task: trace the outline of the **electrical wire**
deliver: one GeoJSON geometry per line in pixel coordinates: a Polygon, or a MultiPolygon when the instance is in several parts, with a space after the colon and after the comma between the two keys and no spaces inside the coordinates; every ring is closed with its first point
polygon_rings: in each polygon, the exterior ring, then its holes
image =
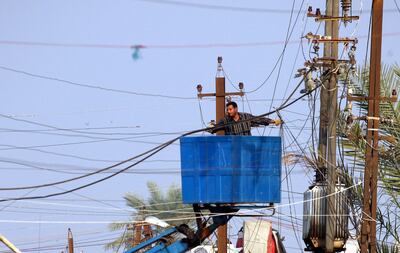
{"type": "MultiPolygon", "coordinates": [[[[157,150],[167,144],[169,144],[169,142],[167,142],[162,145],[160,145],[151,149],[140,154],[122,161],[112,165],[99,170],[76,177],[64,180],[58,181],[52,183],[37,185],[22,187],[1,188],[0,187],[0,191],[11,190],[23,190],[36,188],[40,188],[52,186],[62,184],[81,179],[94,175],[118,166],[131,161],[138,158],[157,150]]],[[[140,160],[136,162],[137,164],[140,160]]]]}
{"type": "MultiPolygon", "coordinates": [[[[290,32],[290,29],[292,21],[293,14],[294,8],[296,1],[294,0],[293,2],[291,16],[290,14],[289,22],[286,35],[285,42],[283,50],[283,54],[280,60],[278,71],[274,87],[272,95],[272,101],[270,104],[269,111],[272,108],[275,97],[276,90],[277,86],[279,80],[282,67],[285,54],[288,43],[288,42],[290,39],[295,28],[299,17],[300,11],[302,9],[304,2],[304,0],[302,0],[300,7],[300,9],[298,12],[291,30],[290,32]]],[[[263,135],[265,131],[265,127],[263,133],[263,135]]]]}
{"type": "MultiPolygon", "coordinates": [[[[65,137],[78,137],[94,139],[113,140],[108,138],[91,136],[92,135],[109,135],[113,136],[117,135],[124,136],[136,136],[137,138],[154,137],[172,135],[181,134],[185,131],[169,132],[159,132],[155,131],[151,132],[138,132],[134,133],[130,132],[96,132],[84,131],[72,128],[59,128],[52,126],[53,129],[19,129],[1,128],[0,133],[15,133],[13,134],[21,133],[38,134],[53,135],[65,137]],[[73,135],[62,133],[57,133],[61,131],[81,133],[83,134],[77,134],[73,135]]],[[[39,125],[43,126],[43,123],[37,123],[37,121],[30,121],[30,123],[34,123],[35,125],[39,125]]],[[[11,119],[17,119],[13,116],[9,116],[11,119]]]]}
{"type": "Polygon", "coordinates": [[[4,40],[0,40],[0,45],[25,46],[51,47],[74,48],[84,48],[107,49],[168,49],[195,49],[218,48],[230,48],[253,47],[261,47],[277,45],[285,43],[283,41],[266,41],[256,42],[234,43],[219,43],[197,44],[134,44],[130,45],[105,44],[94,44],[72,43],[55,43],[49,42],[27,41],[4,40]]]}
{"type": "MultiPolygon", "coordinates": [[[[112,174],[102,178],[86,184],[70,189],[70,190],[61,192],[44,195],[26,197],[22,198],[12,198],[0,199],[0,202],[13,201],[11,200],[34,199],[38,199],[45,198],[62,195],[76,191],[96,184],[106,180],[115,176],[123,172],[128,170],[143,161],[159,152],[168,146],[181,138],[186,136],[216,128],[205,128],[191,131],[184,134],[162,144],[138,155],[130,158],[108,167],[77,177],[50,183],[38,185],[21,187],[0,188],[1,191],[8,190],[23,190],[36,188],[40,188],[62,184],[84,178],[89,176],[94,175],[125,163],[137,158],[144,156],[144,158],[142,158],[138,161],[112,174]]],[[[315,88],[306,93],[291,101],[290,102],[290,98],[295,94],[296,89],[290,94],[285,102],[283,102],[281,106],[273,110],[250,119],[241,121],[244,122],[261,118],[277,112],[281,110],[290,106],[316,90],[321,85],[317,85],[315,88]]],[[[224,126],[237,124],[237,122],[233,122],[224,125],[224,126]]],[[[300,86],[303,81],[302,79],[297,86],[300,86]]]]}
{"type": "Polygon", "coordinates": [[[57,82],[57,83],[86,88],[94,89],[111,92],[123,94],[152,97],[165,98],[171,99],[186,100],[193,100],[198,98],[192,97],[187,97],[175,96],[159,94],[144,93],[126,90],[111,88],[96,85],[83,83],[80,83],[59,78],[42,75],[29,72],[26,71],[0,65],[0,69],[7,71],[16,73],[21,74],[35,78],[43,79],[57,82]]]}
{"type": "MultiPolygon", "coordinates": [[[[277,45],[286,43],[284,41],[272,41],[258,42],[236,43],[219,43],[197,44],[177,44],[173,45],[161,44],[124,44],[126,45],[118,44],[95,44],[73,43],[55,43],[49,42],[27,41],[4,40],[0,40],[0,45],[25,46],[55,47],[78,48],[83,48],[116,49],[133,49],[137,48],[142,49],[194,49],[217,48],[229,48],[252,47],[257,47],[277,45]]],[[[396,36],[400,35],[400,33],[397,32],[393,33],[383,33],[382,36],[396,36]]],[[[390,10],[385,10],[383,11],[398,12],[398,9],[392,9],[390,10]]],[[[301,41],[299,40],[297,41],[293,41],[288,43],[296,43],[301,41]]],[[[358,38],[364,38],[367,36],[361,36],[358,38]]]]}
{"type": "Polygon", "coordinates": [[[400,9],[398,4],[396,0],[393,0],[395,4],[396,8],[400,15],[400,9]]]}
{"type": "MultiPolygon", "coordinates": [[[[289,42],[298,21],[299,16],[300,14],[300,10],[303,8],[304,0],[302,0],[300,7],[300,9],[297,13],[294,23],[291,30],[290,29],[292,21],[293,12],[292,13],[291,13],[287,30],[285,42],[282,53],[283,53],[281,59],[280,57],[280,61],[278,71],[276,78],[272,95],[272,100],[270,103],[269,109],[270,111],[273,106],[274,100],[275,98],[276,90],[280,76],[281,71],[285,54],[288,43],[289,42]]],[[[293,1],[292,10],[293,11],[294,10],[295,2],[297,1],[293,1]]],[[[265,133],[266,127],[264,127],[262,135],[266,134],[265,133]]],[[[271,129],[270,131],[269,135],[271,133],[271,129]]]]}
{"type": "MultiPolygon", "coordinates": [[[[301,248],[301,244],[295,229],[294,223],[292,218],[291,218],[291,222],[296,241],[299,247],[300,250],[301,248]]],[[[283,127],[281,124],[280,131],[280,135],[282,139],[282,150],[286,150],[285,147],[285,140],[283,132],[284,132],[283,127]]],[[[289,186],[289,180],[286,180],[286,184],[288,193],[288,199],[289,205],[291,202],[290,193],[288,192],[292,189],[289,186]]],[[[285,178],[290,178],[290,174],[288,173],[288,169],[286,163],[284,163],[285,172],[286,176],[285,178]]],[[[291,206],[289,206],[290,216],[292,217],[292,210],[291,206]]],[[[285,153],[285,151],[283,151],[284,158],[286,156],[285,153]]],[[[300,251],[303,252],[303,250],[300,251]]],[[[294,164],[293,167],[295,166],[294,164]]],[[[297,222],[296,223],[297,225],[297,222]]]]}
{"type": "MultiPolygon", "coordinates": [[[[56,131],[63,131],[75,133],[80,134],[92,134],[94,133],[90,132],[69,128],[62,128],[48,124],[31,120],[17,118],[4,114],[0,113],[0,117],[11,120],[19,122],[21,122],[38,126],[48,128],[51,130],[56,131]]],[[[150,136],[168,135],[181,134],[185,132],[183,131],[179,131],[181,132],[156,132],[142,133],[143,135],[150,136]]],[[[115,139],[109,138],[96,137],[84,135],[68,135],[66,136],[73,137],[83,137],[92,139],[109,140],[113,140],[115,139]]],[[[42,133],[39,131],[35,131],[40,133],[42,133]]],[[[59,135],[61,134],[57,134],[55,135],[59,135]]],[[[119,138],[122,139],[124,138],[119,138]]]]}
{"type": "MultiPolygon", "coordinates": [[[[31,220],[9,220],[1,219],[0,223],[26,223],[37,224],[41,223],[48,224],[62,224],[66,223],[75,224],[107,224],[112,222],[115,223],[125,224],[130,223],[142,223],[146,221],[141,221],[136,220],[134,221],[94,221],[96,220],[88,221],[89,220],[81,221],[71,221],[57,220],[49,221],[41,220],[37,221],[31,220]]],[[[339,190],[335,192],[328,194],[324,196],[316,197],[311,199],[293,202],[289,204],[285,204],[275,205],[274,208],[283,207],[287,207],[306,203],[321,199],[324,199],[350,190],[361,185],[361,182],[353,185],[339,190]]],[[[247,215],[252,212],[256,210],[260,211],[264,210],[270,210],[270,207],[261,207],[253,209],[241,211],[239,214],[243,215],[247,215]]],[[[172,218],[164,219],[165,222],[172,221],[191,220],[195,218],[192,215],[187,217],[172,218]]],[[[233,215],[237,212],[228,212],[227,213],[209,214],[204,217],[215,217],[229,215],[233,215]]],[[[330,216],[328,215],[319,215],[322,216],[330,216]]],[[[305,215],[299,215],[302,216],[307,216],[305,215]]],[[[193,212],[190,213],[193,214],[193,212]]]]}
{"type": "Polygon", "coordinates": [[[257,8],[241,7],[227,6],[219,5],[215,5],[199,3],[188,2],[172,0],[135,0],[137,1],[150,3],[154,3],[168,5],[173,5],[187,7],[198,8],[212,10],[233,11],[243,12],[260,13],[280,14],[284,14],[292,12],[290,10],[278,9],[269,9],[257,8]]]}
{"type": "MultiPolygon", "coordinates": [[[[162,143],[158,142],[144,141],[140,141],[130,140],[136,137],[123,137],[121,138],[109,138],[105,139],[88,141],[69,142],[50,144],[37,145],[29,146],[16,146],[4,148],[0,148],[0,151],[14,150],[19,149],[24,149],[43,148],[52,147],[69,146],[73,145],[90,144],[103,142],[116,141],[123,141],[128,140],[133,143],[148,144],[152,145],[157,144],[157,145],[162,143]]],[[[11,146],[9,145],[8,145],[0,144],[0,146],[11,146]]],[[[173,145],[178,145],[176,144],[170,144],[173,145]]]]}
{"type": "Polygon", "coordinates": [[[202,106],[201,101],[202,100],[198,99],[198,103],[200,116],[201,124],[203,128],[207,127],[207,124],[206,124],[204,119],[202,106]]]}

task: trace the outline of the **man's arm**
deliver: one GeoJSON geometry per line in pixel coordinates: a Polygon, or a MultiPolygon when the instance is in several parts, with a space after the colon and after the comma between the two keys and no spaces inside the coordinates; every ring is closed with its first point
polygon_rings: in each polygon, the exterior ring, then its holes
{"type": "Polygon", "coordinates": [[[251,121],[251,126],[253,127],[257,127],[261,125],[267,126],[272,123],[274,123],[274,120],[271,119],[266,117],[262,117],[260,118],[256,118],[252,120],[251,121]]]}
{"type": "Polygon", "coordinates": [[[279,119],[275,119],[275,120],[265,117],[261,117],[257,118],[254,116],[250,114],[248,114],[250,118],[252,118],[251,122],[251,126],[253,127],[257,127],[261,125],[267,126],[271,124],[273,124],[277,125],[281,124],[281,121],[279,119]]]}

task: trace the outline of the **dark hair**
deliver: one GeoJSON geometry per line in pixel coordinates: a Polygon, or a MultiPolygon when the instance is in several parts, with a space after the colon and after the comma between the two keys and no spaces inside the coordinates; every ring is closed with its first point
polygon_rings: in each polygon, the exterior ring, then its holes
{"type": "Polygon", "coordinates": [[[231,105],[235,108],[239,107],[238,106],[236,102],[230,101],[232,102],[228,102],[226,105],[226,107],[230,106],[231,105]]]}

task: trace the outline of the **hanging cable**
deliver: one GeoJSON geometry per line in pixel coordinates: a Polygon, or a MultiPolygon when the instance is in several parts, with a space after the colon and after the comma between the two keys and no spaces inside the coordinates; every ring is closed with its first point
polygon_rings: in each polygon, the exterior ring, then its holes
{"type": "MultiPolygon", "coordinates": [[[[32,186],[18,187],[4,188],[0,188],[0,190],[21,190],[26,189],[41,188],[65,183],[73,181],[84,178],[89,176],[94,175],[130,161],[139,157],[145,156],[145,157],[134,163],[110,175],[94,181],[71,189],[66,191],[51,194],[19,198],[12,198],[0,199],[0,202],[4,202],[8,201],[28,199],[38,199],[45,198],[67,194],[96,184],[102,182],[119,174],[131,168],[159,152],[163,149],[170,145],[181,138],[196,133],[213,129],[217,129],[218,127],[208,128],[194,130],[186,133],[180,136],[170,140],[141,154],[123,161],[114,165],[104,168],[88,174],[77,177],[46,184],[32,186]]],[[[292,97],[296,90],[296,88],[289,96],[286,101],[283,102],[281,106],[271,111],[247,120],[243,120],[242,122],[253,120],[264,117],[270,115],[290,106],[303,98],[313,92],[321,86],[318,84],[315,88],[303,94],[296,99],[289,102],[290,98],[292,97]]],[[[222,126],[237,124],[236,122],[231,122],[222,126]]],[[[298,85],[299,87],[303,80],[301,80],[298,85]]]]}

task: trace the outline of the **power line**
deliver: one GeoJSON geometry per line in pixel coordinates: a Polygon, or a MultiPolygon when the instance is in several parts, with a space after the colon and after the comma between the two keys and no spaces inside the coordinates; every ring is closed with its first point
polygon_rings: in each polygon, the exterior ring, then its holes
{"type": "MultiPolygon", "coordinates": [[[[16,129],[0,128],[0,133],[3,132],[39,132],[58,131],[65,131],[84,130],[92,130],[115,129],[126,129],[139,128],[136,126],[117,126],[113,127],[93,127],[77,128],[73,128],[53,129],[16,129]]],[[[154,133],[156,132],[148,132],[144,133],[134,133],[137,134],[143,134],[154,133]]],[[[11,116],[9,117],[18,118],[17,116],[16,116],[11,116]]],[[[161,133],[162,132],[158,132],[156,133],[161,133]]]]}
{"type": "Polygon", "coordinates": [[[184,131],[170,132],[139,132],[135,133],[125,132],[97,132],[83,131],[79,129],[86,129],[84,128],[61,128],[51,125],[35,121],[20,119],[4,114],[0,114],[0,117],[6,118],[12,120],[27,123],[44,127],[50,128],[52,129],[18,129],[0,128],[0,133],[28,133],[63,136],[64,137],[77,137],[108,141],[106,140],[123,140],[127,141],[131,139],[142,138],[171,135],[176,135],[184,133],[184,131]],[[89,136],[92,135],[114,135],[131,136],[133,137],[121,138],[112,138],[89,136]],[[73,134],[75,135],[60,133],[53,133],[59,131],[64,131],[68,132],[79,133],[79,135],[73,134]]]}
{"type": "MultiPolygon", "coordinates": [[[[286,38],[283,44],[284,44],[282,51],[274,65],[271,71],[262,83],[254,89],[250,91],[247,91],[247,93],[251,93],[255,92],[265,85],[268,81],[272,75],[279,63],[282,63],[283,58],[286,51],[286,48],[290,41],[290,37],[291,37],[294,30],[295,26],[297,22],[298,17],[300,13],[300,9],[298,12],[295,23],[293,26],[292,30],[290,31],[291,22],[293,13],[294,11],[294,6],[295,0],[292,6],[290,19],[287,31],[286,38]],[[290,34],[289,35],[289,30],[290,32],[290,34]]],[[[302,1],[302,5],[301,6],[303,5],[304,1],[302,1]]],[[[296,43],[296,41],[291,42],[294,43],[296,43]]]]}
{"type": "MultiPolygon", "coordinates": [[[[118,166],[138,158],[154,151],[156,151],[162,147],[164,147],[162,146],[170,143],[168,142],[165,143],[142,153],[138,155],[112,165],[99,170],[76,177],[64,180],[58,181],[51,183],[38,185],[22,187],[1,188],[0,187],[0,191],[18,190],[22,190],[40,188],[52,186],[62,184],[81,179],[94,175],[118,166]]],[[[137,163],[133,163],[136,164],[141,161],[140,159],[137,163]]]]}
{"type": "Polygon", "coordinates": [[[393,0],[395,4],[396,8],[400,15],[400,9],[398,4],[396,0],[393,0]]]}
{"type": "Polygon", "coordinates": [[[230,11],[244,12],[259,13],[282,14],[286,14],[291,12],[290,10],[278,9],[269,9],[259,8],[239,7],[218,5],[204,4],[189,2],[170,0],[135,0],[138,1],[150,3],[154,3],[168,5],[172,5],[185,7],[189,7],[205,9],[217,10],[230,11]]]}
{"type": "MultiPolygon", "coordinates": [[[[23,46],[53,47],[77,48],[110,49],[130,49],[134,48],[147,49],[196,49],[219,48],[229,48],[252,47],[261,47],[268,46],[285,44],[287,41],[264,41],[256,42],[234,43],[218,43],[196,44],[131,44],[127,44],[123,45],[119,44],[95,44],[73,43],[68,43],[62,42],[58,43],[52,42],[28,41],[4,40],[0,40],[0,45],[23,46]]],[[[400,32],[395,32],[391,33],[383,33],[382,36],[388,36],[386,37],[396,36],[400,35],[400,32]]],[[[290,41],[289,44],[301,42],[301,40],[296,40],[294,41],[290,41]]],[[[359,36],[359,38],[366,38],[365,34],[364,36],[359,36]]],[[[397,9],[393,9],[394,12],[397,12],[397,9]]]]}
{"type": "MultiPolygon", "coordinates": [[[[258,13],[263,14],[261,13],[280,14],[285,14],[290,13],[290,10],[280,9],[273,9],[257,8],[241,7],[221,5],[217,5],[207,4],[188,2],[173,0],[135,0],[137,1],[157,4],[170,5],[178,6],[183,7],[187,7],[203,9],[214,10],[228,11],[243,12],[258,13]]],[[[385,12],[392,12],[397,11],[394,9],[386,9],[385,12]]]]}
{"type": "MultiPolygon", "coordinates": [[[[96,184],[102,182],[115,176],[126,171],[159,152],[163,149],[170,145],[181,138],[196,133],[217,128],[204,128],[202,129],[194,130],[186,133],[162,144],[134,157],[125,160],[121,162],[105,168],[77,177],[46,184],[37,185],[33,186],[17,187],[5,188],[0,188],[0,190],[23,190],[27,189],[40,188],[62,184],[84,178],[93,175],[97,174],[130,161],[136,159],[145,155],[145,157],[134,163],[112,174],[102,178],[86,184],[71,189],[66,191],[60,192],[44,195],[34,196],[19,198],[12,198],[0,199],[0,202],[4,202],[8,201],[28,199],[39,199],[62,195],[70,193],[96,184]]],[[[246,121],[252,120],[264,117],[277,112],[281,110],[290,106],[303,98],[313,92],[321,86],[317,85],[315,88],[306,93],[291,101],[290,100],[294,93],[295,93],[296,89],[292,92],[287,99],[281,106],[277,108],[272,111],[262,114],[246,121]]],[[[300,80],[298,85],[299,87],[304,80],[300,80]]],[[[229,123],[225,125],[237,124],[235,123],[229,123]]]]}
{"type": "Polygon", "coordinates": [[[44,79],[72,86],[84,87],[85,88],[96,89],[105,91],[118,93],[125,94],[140,96],[155,97],[172,99],[189,100],[193,100],[198,98],[192,97],[186,97],[166,95],[158,94],[144,93],[126,90],[111,88],[95,85],[75,82],[59,78],[42,75],[33,73],[4,66],[0,65],[0,69],[32,77],[37,78],[44,79]]]}
{"type": "MultiPolygon", "coordinates": [[[[58,146],[71,145],[88,143],[92,143],[108,141],[115,141],[119,140],[120,141],[135,142],[151,144],[160,144],[158,143],[142,141],[133,141],[130,139],[134,139],[138,137],[109,138],[99,137],[98,137],[83,135],[69,135],[56,133],[36,132],[37,133],[44,134],[59,135],[71,137],[83,137],[91,139],[97,139],[93,141],[86,141],[66,143],[54,144],[44,145],[29,147],[21,147],[24,148],[32,148],[43,147],[58,146]]],[[[39,122],[23,119],[14,118],[8,115],[2,114],[0,114],[0,118],[1,117],[12,120],[21,122],[35,125],[61,131],[65,131],[82,134],[83,133],[88,133],[86,132],[77,130],[73,130],[61,128],[51,125],[39,122]]],[[[1,150],[8,150],[13,149],[15,148],[8,148],[4,149],[1,150]]],[[[159,134],[155,134],[152,136],[159,136],[159,134]]],[[[146,137],[150,137],[153,135],[149,135],[146,137]]],[[[177,134],[178,134],[182,132],[177,132],[177,134]]]]}
{"type": "MultiPolygon", "coordinates": [[[[274,86],[272,97],[272,100],[270,104],[269,111],[272,108],[275,97],[277,85],[279,80],[285,54],[288,43],[289,42],[295,28],[298,21],[299,15],[300,15],[300,11],[298,11],[298,12],[291,30],[290,29],[291,24],[292,22],[293,12],[295,4],[296,1],[293,1],[291,16],[290,17],[288,26],[286,36],[284,47],[282,52],[282,56],[280,59],[280,61],[277,75],[276,80],[274,86]]],[[[302,9],[304,2],[304,0],[302,0],[300,7],[300,9],[302,9]]],[[[266,128],[264,128],[263,131],[263,135],[264,135],[266,128]]]]}
{"type": "MultiPolygon", "coordinates": [[[[122,138],[103,139],[101,140],[82,141],[74,142],[69,142],[50,144],[37,145],[29,146],[19,146],[3,148],[0,148],[0,151],[14,150],[17,149],[26,149],[39,148],[52,147],[69,146],[73,145],[90,144],[103,142],[112,141],[131,140],[129,142],[145,144],[153,145],[156,144],[162,144],[158,142],[144,141],[134,141],[129,139],[135,138],[133,137],[124,137],[122,138]]],[[[0,144],[0,146],[6,146],[8,145],[4,145],[0,144]]],[[[174,145],[178,145],[176,144],[171,144],[174,145]]]]}
{"type": "MultiPolygon", "coordinates": [[[[288,167],[286,163],[284,163],[285,172],[286,176],[285,175],[286,180],[287,192],[289,205],[291,202],[291,196],[293,197],[293,193],[292,195],[288,192],[293,190],[292,185],[292,183],[289,187],[289,182],[291,183],[291,179],[290,175],[292,171],[295,166],[295,164],[294,163],[292,167],[289,172],[288,169],[288,167]]],[[[293,230],[297,244],[301,250],[301,244],[296,231],[292,216],[292,206],[289,206],[290,215],[290,219],[293,230]]],[[[284,130],[282,125],[281,124],[280,130],[280,134],[282,139],[283,155],[286,156],[285,153],[285,145],[284,130]]],[[[297,221],[296,219],[296,224],[298,227],[297,221]]]]}
{"type": "MultiPolygon", "coordinates": [[[[56,224],[70,223],[79,224],[98,224],[111,223],[108,221],[62,221],[58,220],[48,221],[38,220],[40,221],[18,220],[0,220],[0,223],[33,223],[37,224],[41,223],[56,224]]],[[[353,188],[358,187],[361,183],[360,181],[359,183],[352,185],[348,187],[332,193],[327,195],[314,198],[308,200],[304,200],[293,202],[289,204],[284,204],[276,205],[275,208],[286,207],[302,204],[320,199],[324,199],[350,190],[353,188]]],[[[242,211],[241,214],[248,214],[255,211],[264,210],[269,210],[271,207],[261,207],[259,208],[242,211]]],[[[164,219],[166,222],[170,221],[185,220],[189,220],[193,219],[193,216],[187,216],[189,217],[184,217],[164,219]]],[[[210,214],[206,216],[211,217],[215,217],[219,216],[230,215],[234,213],[219,213],[217,214],[210,214]]],[[[138,223],[146,221],[140,221],[136,220],[134,221],[112,221],[115,223],[120,223],[125,224],[134,222],[138,223]]],[[[301,216],[308,216],[306,215],[298,215],[301,216]]],[[[190,214],[194,214],[191,211],[190,214]]],[[[325,216],[330,216],[328,215],[322,215],[325,216]]]]}
{"type": "Polygon", "coordinates": [[[218,43],[196,44],[145,44],[130,45],[128,44],[124,45],[110,44],[95,44],[73,43],[60,43],[50,42],[28,41],[2,40],[0,40],[0,45],[25,46],[52,47],[77,48],[110,49],[132,49],[136,48],[145,49],[195,49],[218,48],[228,48],[251,47],[261,47],[266,46],[277,45],[285,43],[284,41],[267,41],[255,42],[233,43],[218,43]]]}

